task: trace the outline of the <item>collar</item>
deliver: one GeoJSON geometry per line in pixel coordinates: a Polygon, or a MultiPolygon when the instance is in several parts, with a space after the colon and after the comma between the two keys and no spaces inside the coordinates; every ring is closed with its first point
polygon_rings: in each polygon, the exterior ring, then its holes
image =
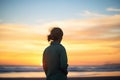
{"type": "Polygon", "coordinates": [[[51,41],[51,45],[57,45],[61,44],[57,41],[53,41],[52,43],[51,41]]]}

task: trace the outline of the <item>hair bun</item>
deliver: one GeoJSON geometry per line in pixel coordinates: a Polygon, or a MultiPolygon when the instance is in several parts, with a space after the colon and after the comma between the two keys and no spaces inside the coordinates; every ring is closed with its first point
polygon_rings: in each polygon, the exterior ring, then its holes
{"type": "Polygon", "coordinates": [[[52,38],[51,35],[48,35],[48,40],[49,42],[52,38]]]}

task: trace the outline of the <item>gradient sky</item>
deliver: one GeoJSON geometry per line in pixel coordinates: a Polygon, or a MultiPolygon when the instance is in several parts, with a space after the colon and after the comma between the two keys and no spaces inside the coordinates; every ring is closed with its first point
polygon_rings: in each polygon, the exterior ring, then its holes
{"type": "Polygon", "coordinates": [[[69,61],[69,65],[96,65],[120,63],[120,26],[120,0],[0,0],[0,65],[41,65],[42,59],[42,54],[44,50],[49,44],[46,39],[48,39],[45,37],[49,34],[49,30],[51,27],[55,27],[57,26],[62,28],[64,32],[64,37],[62,43],[65,47],[66,48],[69,61]]]}

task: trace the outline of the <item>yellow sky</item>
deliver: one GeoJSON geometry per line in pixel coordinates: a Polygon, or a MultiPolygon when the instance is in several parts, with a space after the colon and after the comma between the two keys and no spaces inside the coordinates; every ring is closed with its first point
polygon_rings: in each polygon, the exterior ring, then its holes
{"type": "Polygon", "coordinates": [[[116,15],[112,16],[109,16],[100,18],[88,19],[83,19],[58,21],[54,21],[50,23],[46,23],[41,25],[36,25],[32,26],[19,24],[0,24],[0,65],[4,65],[2,64],[9,65],[40,65],[42,61],[42,54],[44,50],[49,44],[47,41],[47,37],[46,37],[49,32],[49,30],[51,27],[58,26],[62,28],[64,32],[64,37],[62,43],[65,47],[66,48],[68,57],[69,65],[96,65],[107,64],[107,63],[111,64],[116,63],[120,63],[120,58],[119,60],[120,52],[120,15],[116,15]]]}

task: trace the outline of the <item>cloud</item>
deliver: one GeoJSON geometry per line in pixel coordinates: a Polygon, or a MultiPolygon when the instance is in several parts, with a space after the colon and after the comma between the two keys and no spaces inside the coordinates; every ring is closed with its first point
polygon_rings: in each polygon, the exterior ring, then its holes
{"type": "Polygon", "coordinates": [[[119,57],[120,53],[118,44],[120,44],[120,20],[120,15],[115,15],[111,16],[108,16],[100,17],[85,19],[73,19],[58,21],[54,21],[40,25],[30,26],[26,25],[14,24],[0,24],[0,52],[4,57],[1,58],[3,58],[7,59],[11,59],[9,58],[12,53],[13,55],[18,54],[24,56],[22,60],[26,59],[27,55],[30,55],[30,53],[32,58],[32,55],[35,59],[41,52],[41,55],[43,51],[48,44],[49,46],[49,43],[47,41],[46,37],[48,33],[49,28],[58,26],[62,28],[64,32],[64,35],[63,42],[69,54],[68,53],[68,57],[72,58],[74,60],[78,56],[78,60],[79,62],[82,57],[83,61],[85,61],[89,60],[93,60],[97,62],[104,60],[103,62],[108,61],[116,62],[114,61],[120,62],[119,59],[119,57]],[[35,53],[35,57],[33,56],[35,53]],[[7,55],[9,56],[7,57],[5,57],[7,55]],[[94,59],[95,57],[96,59],[96,60],[94,59]],[[114,54],[117,53],[116,55],[114,54]]]}
{"type": "Polygon", "coordinates": [[[119,34],[120,32],[120,21],[119,23],[120,19],[120,15],[115,15],[111,16],[108,16],[95,18],[83,19],[75,19],[60,21],[55,21],[42,25],[43,27],[42,26],[43,31],[47,30],[50,26],[55,27],[53,26],[58,26],[62,28],[65,34],[65,38],[66,37],[69,39],[77,40],[86,39],[110,39],[114,40],[114,38],[116,39],[118,38],[115,38],[120,36],[119,34]],[[44,28],[45,26],[45,30],[44,28]]]}
{"type": "Polygon", "coordinates": [[[101,17],[110,16],[108,15],[102,14],[94,12],[91,12],[87,10],[86,11],[82,11],[84,12],[79,14],[82,16],[91,17],[101,17]]]}
{"type": "Polygon", "coordinates": [[[107,7],[107,11],[109,11],[120,12],[120,9],[118,8],[110,8],[112,7],[108,8],[107,7]]]}
{"type": "Polygon", "coordinates": [[[38,30],[36,28],[24,25],[12,24],[0,24],[0,53],[7,53],[5,52],[14,53],[38,53],[43,51],[41,50],[45,47],[43,46],[46,45],[45,41],[46,37],[37,32],[38,30]],[[40,49],[39,47],[40,45],[40,49]]]}
{"type": "Polygon", "coordinates": [[[29,36],[30,37],[34,36],[35,37],[34,27],[33,29],[30,27],[25,26],[21,25],[9,24],[1,24],[0,27],[0,35],[1,39],[6,38],[7,39],[8,37],[9,41],[11,39],[19,39],[17,40],[22,39],[23,39],[23,40],[28,38],[29,40],[29,36]]]}
{"type": "Polygon", "coordinates": [[[97,43],[101,41],[112,42],[116,44],[119,43],[120,39],[120,21],[120,15],[112,15],[114,16],[109,16],[96,18],[82,19],[74,19],[59,21],[55,21],[47,23],[41,25],[29,26],[24,25],[6,24],[1,24],[0,27],[0,36],[1,40],[0,40],[1,45],[4,44],[10,44],[12,44],[8,46],[12,48],[11,46],[13,46],[13,50],[17,44],[21,46],[20,48],[19,50],[24,49],[29,49],[33,50],[33,51],[37,49],[39,50],[38,47],[39,46],[41,45],[42,47],[46,45],[47,44],[47,40],[46,37],[49,33],[48,32],[51,27],[55,27],[57,26],[62,28],[64,32],[64,40],[67,41],[81,41],[87,43],[97,43]],[[23,48],[22,46],[23,44],[25,47],[23,48]],[[117,43],[114,42],[116,41],[117,43]],[[14,43],[16,44],[13,44],[14,43]]]}

